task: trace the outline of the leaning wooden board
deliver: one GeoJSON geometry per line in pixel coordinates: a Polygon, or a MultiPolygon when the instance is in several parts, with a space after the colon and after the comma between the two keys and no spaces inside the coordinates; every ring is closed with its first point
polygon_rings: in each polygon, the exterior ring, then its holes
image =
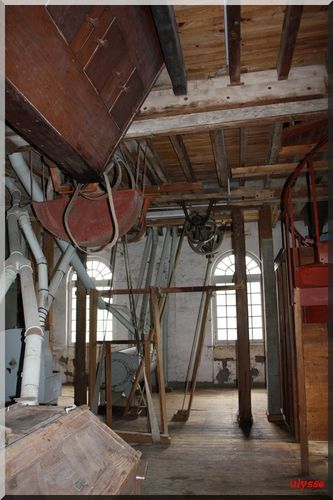
{"type": "Polygon", "coordinates": [[[64,6],[12,5],[6,7],[6,119],[24,138],[52,160],[64,171],[74,178],[83,182],[98,181],[100,175],[151,88],[164,63],[159,41],[149,7],[145,6],[107,6],[103,5],[87,6],[64,6]]]}
{"type": "Polygon", "coordinates": [[[141,455],[126,443],[114,432],[89,411],[88,407],[81,407],[66,413],[62,407],[23,407],[16,404],[6,412],[6,426],[15,438],[11,440],[11,433],[7,437],[10,444],[6,447],[6,495],[97,495],[138,494],[137,470],[141,455]]]}

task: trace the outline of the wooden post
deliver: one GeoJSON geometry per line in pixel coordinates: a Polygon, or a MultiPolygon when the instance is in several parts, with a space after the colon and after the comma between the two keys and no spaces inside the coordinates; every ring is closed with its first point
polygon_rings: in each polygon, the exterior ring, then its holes
{"type": "Polygon", "coordinates": [[[260,255],[262,262],[262,272],[263,300],[264,305],[263,310],[265,322],[265,341],[267,392],[267,416],[269,421],[282,421],[281,407],[282,409],[281,396],[280,365],[279,352],[278,313],[277,304],[277,295],[274,265],[274,255],[272,231],[272,217],[270,205],[263,205],[259,212],[259,231],[260,255]]]}
{"type": "Polygon", "coordinates": [[[77,297],[76,320],[76,341],[75,345],[74,386],[74,403],[78,406],[87,404],[87,387],[86,364],[86,290],[78,276],[77,277],[77,297]]]}
{"type": "MultiPolygon", "coordinates": [[[[158,303],[157,289],[152,287],[150,295],[152,316],[153,322],[153,327],[155,331],[155,342],[157,362],[156,370],[158,382],[159,390],[160,413],[161,423],[161,434],[168,434],[168,423],[166,407],[166,400],[165,387],[162,349],[161,339],[160,322],[160,311],[158,303]]],[[[150,365],[148,368],[146,365],[146,372],[150,369],[150,365]]]]}
{"type": "Polygon", "coordinates": [[[244,216],[241,208],[235,207],[232,211],[232,236],[233,248],[235,256],[235,283],[238,285],[242,284],[243,288],[236,289],[237,321],[237,370],[239,407],[238,420],[240,427],[247,428],[252,424],[251,401],[251,384],[250,361],[249,329],[248,322],[247,280],[246,273],[246,264],[245,257],[246,253],[245,246],[244,216]]]}
{"type": "Polygon", "coordinates": [[[112,387],[111,354],[111,344],[107,342],[105,344],[105,385],[106,407],[106,423],[110,428],[112,424],[112,387]]]}
{"type": "Polygon", "coordinates": [[[297,388],[298,396],[298,412],[299,432],[301,459],[301,472],[304,476],[309,474],[309,455],[308,440],[307,417],[307,408],[305,382],[304,360],[303,345],[303,336],[302,327],[303,323],[301,302],[300,289],[296,288],[294,290],[294,319],[295,333],[296,355],[297,388]]]}
{"type": "Polygon", "coordinates": [[[206,293],[205,301],[201,320],[201,324],[200,329],[197,346],[195,359],[193,368],[191,384],[191,391],[187,413],[187,418],[189,415],[191,410],[195,389],[196,387],[197,375],[201,359],[204,342],[206,329],[206,324],[212,292],[210,289],[206,293]]]}
{"type": "Polygon", "coordinates": [[[96,382],[96,361],[97,339],[97,310],[98,292],[94,289],[90,289],[89,312],[90,310],[89,319],[89,377],[88,381],[89,391],[89,406],[91,406],[95,386],[96,382]]]}

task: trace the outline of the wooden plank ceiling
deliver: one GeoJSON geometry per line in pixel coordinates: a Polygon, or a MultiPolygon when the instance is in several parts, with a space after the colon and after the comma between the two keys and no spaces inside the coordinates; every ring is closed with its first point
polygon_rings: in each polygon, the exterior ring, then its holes
{"type": "MultiPolygon", "coordinates": [[[[150,168],[156,171],[155,181],[150,175],[149,184],[201,182],[203,186],[200,191],[165,195],[155,200],[155,204],[172,204],[183,199],[193,202],[209,198],[209,193],[214,194],[214,198],[233,203],[240,198],[244,205],[268,201],[278,206],[281,189],[286,178],[312,146],[327,133],[327,82],[326,59],[328,29],[327,27],[327,6],[306,6],[298,8],[281,6],[243,6],[235,10],[227,9],[229,36],[229,66],[226,55],[224,8],[212,5],[190,6],[174,6],[188,82],[188,96],[174,97],[168,77],[163,71],[123,141],[123,145],[132,150],[132,161],[138,144],[144,145],[149,139],[150,168]],[[164,172],[164,181],[158,173],[158,168],[164,172]],[[240,20],[240,36],[237,26],[240,20]]],[[[326,152],[322,150],[317,156],[315,164],[319,170],[327,170],[326,152]]],[[[304,188],[300,192],[300,201],[305,197],[304,188]]]]}

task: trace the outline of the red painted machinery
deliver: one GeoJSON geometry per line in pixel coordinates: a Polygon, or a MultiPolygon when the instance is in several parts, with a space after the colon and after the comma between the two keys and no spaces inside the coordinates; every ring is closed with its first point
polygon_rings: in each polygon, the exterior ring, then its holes
{"type": "Polygon", "coordinates": [[[285,184],[282,195],[282,218],[284,225],[284,246],[287,250],[288,269],[290,292],[297,286],[301,291],[301,298],[303,309],[303,318],[305,323],[324,323],[328,321],[328,241],[321,240],[314,168],[313,157],[327,142],[327,138],[323,138],[298,165],[285,184]],[[295,228],[294,209],[292,201],[292,189],[299,175],[306,168],[308,168],[310,183],[309,195],[310,207],[312,211],[313,231],[313,237],[305,237],[295,228]]]}

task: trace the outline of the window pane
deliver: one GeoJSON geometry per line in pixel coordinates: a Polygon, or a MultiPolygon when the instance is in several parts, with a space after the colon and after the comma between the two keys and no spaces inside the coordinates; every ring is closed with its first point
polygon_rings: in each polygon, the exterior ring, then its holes
{"type": "Polygon", "coordinates": [[[261,304],[261,295],[257,293],[253,294],[252,295],[252,300],[251,298],[252,304],[259,305],[261,304]]]}
{"type": "Polygon", "coordinates": [[[228,330],[231,329],[237,328],[237,322],[236,318],[232,318],[228,317],[228,330]]]}
{"type": "Polygon", "coordinates": [[[262,339],[262,329],[260,328],[261,329],[254,328],[253,331],[253,339],[257,340],[262,339]]]}
{"type": "Polygon", "coordinates": [[[227,316],[230,317],[236,317],[236,306],[228,306],[227,309],[227,316]]]}
{"type": "Polygon", "coordinates": [[[227,330],[218,329],[217,332],[217,336],[218,340],[227,340],[227,330]]]}
{"type": "Polygon", "coordinates": [[[217,325],[218,329],[226,329],[227,327],[227,319],[225,318],[218,318],[217,321],[217,325]]]}
{"type": "Polygon", "coordinates": [[[228,329],[228,340],[233,340],[231,341],[237,340],[237,330],[235,329],[228,329]]]}
{"type": "Polygon", "coordinates": [[[216,297],[216,301],[217,305],[225,305],[226,303],[226,296],[224,292],[217,292],[216,297]]]}
{"type": "Polygon", "coordinates": [[[261,328],[262,326],[262,318],[260,317],[253,317],[253,319],[251,318],[253,322],[253,327],[257,328],[261,328]]]}
{"type": "Polygon", "coordinates": [[[261,293],[261,287],[260,282],[252,282],[251,285],[251,289],[252,293],[261,293]]]}
{"type": "Polygon", "coordinates": [[[224,306],[218,306],[217,309],[217,316],[220,317],[226,317],[226,307],[224,306]]]}
{"type": "Polygon", "coordinates": [[[232,293],[233,292],[228,292],[227,295],[227,304],[228,306],[233,305],[237,304],[236,303],[236,296],[234,292],[232,293]]]}
{"type": "Polygon", "coordinates": [[[261,306],[257,305],[253,305],[255,306],[252,306],[252,315],[255,316],[261,316],[262,314],[262,310],[261,306]]]}

